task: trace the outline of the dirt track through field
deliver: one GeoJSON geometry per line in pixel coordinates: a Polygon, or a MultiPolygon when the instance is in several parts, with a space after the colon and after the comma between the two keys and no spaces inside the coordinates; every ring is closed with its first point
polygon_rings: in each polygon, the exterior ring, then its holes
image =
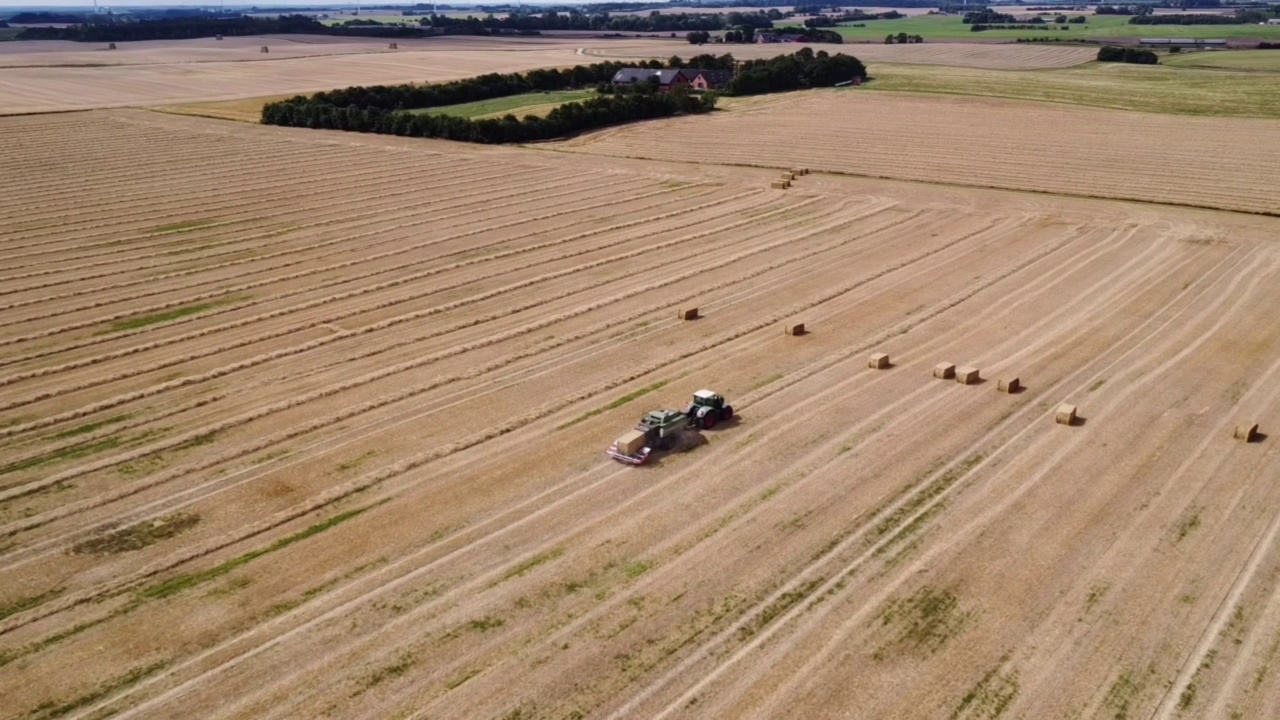
{"type": "MultiPolygon", "coordinates": [[[[1280,331],[1267,318],[1280,299],[1274,217],[808,174],[787,191],[769,189],[771,158],[783,156],[759,135],[799,114],[830,117],[842,99],[818,93],[790,105],[764,103],[677,128],[688,156],[677,158],[649,124],[584,138],[550,152],[245,126],[128,110],[0,121],[0,137],[23,137],[7,166],[26,180],[0,199],[4,249],[0,265],[0,691],[3,717],[791,717],[916,717],[1199,716],[1264,713],[1280,699],[1270,672],[1280,631],[1274,439],[1248,444],[1230,439],[1242,418],[1280,428],[1280,331]],[[648,408],[681,407],[703,386],[726,394],[738,417],[643,469],[605,459],[603,448],[648,408]],[[938,361],[980,366],[983,382],[970,386],[931,377],[938,361]],[[1054,424],[1056,406],[1076,402],[1082,422],[1054,424]],[[1027,389],[1008,396],[994,386],[1014,374],[1027,389]],[[873,351],[891,353],[890,370],[867,369],[873,351]],[[790,338],[780,325],[795,319],[811,332],[790,338]],[[704,317],[681,322],[674,311],[691,305],[704,317]]],[[[1226,183],[1210,173],[1184,178],[1146,199],[1179,201],[1181,193],[1269,209],[1257,174],[1226,183]]],[[[995,167],[969,163],[971,179],[1066,192],[1091,178],[1064,172],[1051,188],[1023,149],[995,167]]],[[[857,173],[875,142],[809,156],[788,145],[789,163],[857,173]]],[[[912,106],[860,94],[866,113],[897,113],[911,134],[912,106]]],[[[1001,114],[973,103],[954,109],[992,125],[1001,114]]],[[[929,179],[944,179],[950,160],[937,149],[929,179]]]]}

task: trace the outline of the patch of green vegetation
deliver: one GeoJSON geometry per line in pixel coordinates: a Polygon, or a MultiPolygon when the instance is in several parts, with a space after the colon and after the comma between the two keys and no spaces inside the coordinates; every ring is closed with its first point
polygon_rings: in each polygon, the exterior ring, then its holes
{"type": "Polygon", "coordinates": [[[114,322],[107,328],[96,332],[95,335],[102,335],[128,331],[204,313],[217,308],[245,301],[250,298],[244,296],[219,301],[202,303],[173,309],[153,314],[122,319],[114,322]]]}
{"type": "Polygon", "coordinates": [[[58,587],[36,595],[22,598],[2,606],[0,606],[0,620],[36,607],[50,600],[59,596],[65,589],[58,587]]]}
{"type": "Polygon", "coordinates": [[[417,113],[446,115],[474,119],[492,116],[499,117],[526,109],[529,114],[544,114],[556,106],[566,103],[584,100],[596,95],[594,90],[566,90],[562,91],[536,92],[445,106],[432,107],[412,111],[417,113]]]}
{"type": "MultiPolygon", "coordinates": [[[[1001,716],[1019,693],[1020,687],[1017,672],[1001,673],[999,664],[990,670],[962,697],[960,702],[949,716],[950,720],[958,720],[965,718],[992,720],[1001,716]]],[[[1002,658],[1001,665],[1008,658],[1002,658]]]]}
{"type": "Polygon", "coordinates": [[[199,219],[180,222],[156,227],[149,231],[147,235],[151,237],[187,232],[215,225],[215,220],[199,219]]]}
{"type": "Polygon", "coordinates": [[[514,578],[523,576],[532,570],[539,566],[556,559],[563,555],[564,549],[557,548],[546,552],[538,554],[529,559],[518,564],[505,574],[502,579],[503,581],[514,578]]]}
{"type": "Polygon", "coordinates": [[[604,406],[597,408],[561,425],[556,429],[564,429],[606,412],[623,406],[639,398],[663,388],[671,382],[664,380],[649,385],[623,396],[604,406]]]}
{"type": "Polygon", "coordinates": [[[1162,58],[1162,64],[1181,67],[1223,68],[1237,70],[1248,70],[1262,72],[1280,72],[1280,54],[1273,51],[1242,50],[1238,51],[1187,52],[1162,58]]]}
{"type": "Polygon", "coordinates": [[[181,575],[138,592],[141,597],[152,599],[166,598],[222,576],[260,557],[279,550],[323,532],[356,517],[373,508],[387,501],[384,500],[374,504],[341,513],[294,534],[281,539],[264,548],[249,552],[207,570],[181,575]]]}
{"type": "Polygon", "coordinates": [[[370,674],[363,682],[361,688],[354,692],[350,697],[356,697],[368,690],[388,680],[402,676],[416,663],[416,659],[406,651],[392,664],[382,667],[370,674]]]}
{"type": "Polygon", "coordinates": [[[929,501],[937,497],[961,479],[986,458],[982,453],[971,456],[961,463],[948,470],[914,495],[888,517],[876,525],[875,537],[882,537],[894,530],[908,517],[929,501]]]}
{"type": "Polygon", "coordinates": [[[1143,66],[1120,63],[1091,63],[1067,69],[998,70],[941,66],[876,64],[875,81],[864,87],[872,91],[886,91],[995,97],[1167,114],[1280,118],[1280,104],[1273,101],[1280,93],[1280,73],[1269,73],[1157,65],[1143,66]]]}
{"type": "Polygon", "coordinates": [[[338,472],[346,472],[357,468],[369,459],[379,454],[377,450],[371,450],[351,460],[337,465],[338,472]]]}
{"type": "MultiPolygon", "coordinates": [[[[387,562],[387,558],[383,557],[374,561],[366,563],[347,572],[340,576],[308,589],[296,598],[270,606],[265,613],[265,617],[272,617],[289,612],[304,604],[315,597],[331,589],[340,583],[387,562]]],[[[248,578],[241,579],[247,584],[248,578]]]]}
{"type": "Polygon", "coordinates": [[[1087,391],[1089,392],[1093,392],[1101,388],[1105,383],[1107,379],[1104,378],[1097,381],[1090,385],[1087,391]]]}
{"type": "Polygon", "coordinates": [[[949,504],[944,501],[939,501],[919,514],[903,527],[891,536],[875,550],[874,555],[880,555],[912,536],[921,529],[937,515],[944,511],[949,504]]]}
{"type": "Polygon", "coordinates": [[[818,587],[824,582],[825,578],[820,576],[806,581],[793,590],[785,592],[754,616],[751,621],[739,628],[738,634],[739,640],[746,640],[764,628],[780,615],[806,598],[818,587]]]}
{"type": "Polygon", "coordinates": [[[25,470],[42,467],[52,464],[85,457],[119,447],[124,439],[117,437],[109,437],[98,441],[69,447],[23,460],[0,467],[0,476],[25,470]]]}
{"type": "Polygon", "coordinates": [[[48,720],[63,716],[93,703],[111,694],[128,687],[168,665],[168,661],[160,661],[148,665],[135,668],[86,694],[65,703],[45,702],[35,708],[28,716],[30,720],[48,720]]]}
{"type": "Polygon", "coordinates": [[[639,560],[625,566],[623,570],[625,576],[629,579],[635,579],[647,572],[653,567],[654,563],[646,560],[639,560]]]}
{"type": "Polygon", "coordinates": [[[201,520],[198,514],[179,512],[162,517],[156,520],[143,522],[79,542],[70,549],[73,554],[103,554],[128,552],[142,549],[158,542],[175,536],[195,526],[201,520]]]}
{"type": "Polygon", "coordinates": [[[502,626],[506,623],[504,619],[492,616],[485,616],[469,621],[466,625],[467,629],[476,632],[484,633],[502,626]]]}
{"type": "Polygon", "coordinates": [[[126,476],[131,476],[144,475],[166,466],[168,463],[163,457],[155,456],[142,458],[120,465],[116,471],[119,475],[126,476]]]}
{"type": "Polygon", "coordinates": [[[1096,583],[1091,586],[1090,591],[1085,600],[1084,613],[1086,615],[1092,611],[1105,595],[1109,589],[1109,585],[1102,583],[1096,583]]]}
{"type": "Polygon", "coordinates": [[[1181,692],[1177,706],[1179,711],[1186,711],[1194,702],[1197,690],[1196,683],[1189,683],[1181,692]]]}
{"type": "Polygon", "coordinates": [[[1132,670],[1123,670],[1112,685],[1103,701],[1103,705],[1114,720],[1127,720],[1132,712],[1145,683],[1144,679],[1138,676],[1132,670]]]}
{"type": "Polygon", "coordinates": [[[933,653],[942,647],[948,640],[962,632],[972,619],[972,613],[960,609],[958,596],[949,589],[938,589],[925,585],[907,598],[889,600],[880,616],[881,626],[894,629],[891,639],[873,653],[873,658],[879,661],[887,658],[891,650],[898,648],[933,653]]]}
{"type": "Polygon", "coordinates": [[[1176,529],[1176,534],[1175,543],[1179,542],[1200,526],[1201,522],[1200,513],[1201,508],[1193,506],[1184,517],[1180,520],[1176,529]]]}
{"type": "Polygon", "coordinates": [[[127,421],[132,416],[129,414],[122,414],[116,416],[78,426],[74,428],[53,435],[51,439],[65,439],[90,433],[109,425],[127,421]]]}

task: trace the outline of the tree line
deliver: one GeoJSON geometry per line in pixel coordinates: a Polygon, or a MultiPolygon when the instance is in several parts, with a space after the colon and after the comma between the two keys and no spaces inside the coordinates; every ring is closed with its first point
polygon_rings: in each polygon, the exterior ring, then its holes
{"type": "MultiPolygon", "coordinates": [[[[580,88],[609,82],[621,65],[617,63],[602,63],[563,70],[535,70],[527,73],[493,74],[437,85],[401,85],[346,88],[265,104],[260,121],[266,124],[435,138],[488,144],[529,142],[564,137],[602,127],[647,119],[709,112],[715,108],[717,93],[692,94],[682,89],[658,93],[656,84],[640,83],[633,87],[610,88],[592,99],[562,104],[543,117],[506,115],[499,119],[474,119],[422,111],[430,108],[539,91],[580,88]]],[[[853,56],[833,55],[806,48],[792,55],[742,63],[725,91],[731,94],[744,95],[833,86],[865,75],[865,66],[853,56]]],[[[692,57],[687,63],[702,69],[730,69],[736,64],[731,55],[692,57]]],[[[670,68],[687,64],[678,58],[672,58],[670,68]]],[[[653,60],[649,67],[664,65],[653,60]]]]}
{"type": "Polygon", "coordinates": [[[1137,25],[1220,25],[1253,24],[1264,22],[1274,16],[1265,11],[1256,9],[1246,10],[1242,9],[1231,15],[1215,14],[1176,14],[1137,16],[1130,18],[1129,23],[1137,25]]]}
{"type": "Polygon", "coordinates": [[[340,34],[311,17],[302,15],[284,15],[277,17],[239,17],[227,19],[192,17],[130,21],[99,22],[58,28],[54,27],[25,28],[18,35],[18,39],[51,39],[90,42],[117,42],[128,41],[190,39],[220,35],[231,36],[270,34],[340,34]]]}
{"type": "Polygon", "coordinates": [[[582,101],[563,104],[543,117],[528,115],[521,120],[510,113],[499,119],[470,119],[451,115],[423,113],[352,105],[346,107],[314,102],[302,97],[267,105],[263,108],[262,122],[269,124],[422,137],[488,144],[532,142],[569,136],[592,129],[641,120],[704,112],[714,109],[716,98],[714,94],[696,95],[681,92],[667,93],[632,92],[603,95],[582,101]]]}
{"type": "Polygon", "coordinates": [[[606,12],[585,13],[575,10],[564,13],[547,11],[535,14],[516,12],[500,18],[491,14],[480,17],[471,16],[460,18],[432,14],[421,18],[418,24],[453,32],[465,31],[469,34],[486,34],[481,32],[498,30],[513,31],[573,30],[584,31],[667,32],[714,31],[735,27],[771,28],[775,20],[780,20],[785,16],[775,8],[768,11],[752,12],[736,11],[712,14],[661,14],[656,11],[646,16],[626,15],[614,16],[606,12]]]}
{"type": "Polygon", "coordinates": [[[1108,46],[1100,48],[1096,59],[1101,62],[1119,62],[1139,64],[1149,64],[1153,65],[1159,63],[1158,56],[1153,51],[1139,48],[1108,46]]]}
{"type": "Polygon", "coordinates": [[[858,22],[872,20],[886,20],[899,19],[906,16],[893,10],[880,13],[868,13],[855,9],[836,16],[824,15],[807,18],[803,21],[803,25],[810,28],[827,27],[834,27],[846,22],[858,22]]]}

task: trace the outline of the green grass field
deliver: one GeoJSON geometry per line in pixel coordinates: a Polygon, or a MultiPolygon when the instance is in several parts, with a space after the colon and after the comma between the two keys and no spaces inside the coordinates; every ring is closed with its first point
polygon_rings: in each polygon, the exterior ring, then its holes
{"type": "MultiPolygon", "coordinates": [[[[973,33],[959,16],[920,16],[894,20],[865,21],[865,27],[840,26],[836,28],[846,40],[863,41],[882,41],[886,35],[904,32],[910,35],[921,35],[926,41],[1007,39],[1035,37],[1081,40],[1091,38],[1126,37],[1160,37],[1229,39],[1236,38],[1280,39],[1280,26],[1236,25],[1196,26],[1162,25],[1157,26],[1129,25],[1129,16],[1090,16],[1085,24],[1067,24],[1068,30],[1042,30],[991,30],[973,33]]],[[[1069,18],[1077,13],[1065,12],[1069,18]]]]}
{"type": "Polygon", "coordinates": [[[531,114],[544,114],[553,108],[564,103],[587,99],[594,94],[594,90],[567,90],[563,91],[529,93],[461,104],[420,109],[414,112],[437,114],[445,114],[475,119],[491,116],[501,116],[509,113],[518,115],[531,114]]]}
{"type": "MultiPolygon", "coordinates": [[[[1167,65],[1143,66],[1114,63],[1092,63],[1067,69],[1002,71],[940,66],[877,64],[870,69],[875,81],[864,87],[873,91],[891,91],[1000,97],[1159,113],[1177,114],[1280,118],[1280,74],[1244,70],[1216,69],[1167,65]]],[[[1162,63],[1170,58],[1162,54],[1162,63]]]]}
{"type": "Polygon", "coordinates": [[[1163,64],[1179,67],[1215,68],[1239,70],[1248,70],[1258,72],[1280,72],[1280,50],[1244,50],[1239,51],[1185,52],[1168,56],[1162,60],[1163,64]]]}

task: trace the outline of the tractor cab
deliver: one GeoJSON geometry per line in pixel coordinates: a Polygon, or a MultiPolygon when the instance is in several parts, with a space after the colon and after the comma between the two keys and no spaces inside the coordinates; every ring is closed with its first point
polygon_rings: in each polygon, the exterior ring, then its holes
{"type": "Polygon", "coordinates": [[[693,402],[685,413],[696,426],[702,429],[712,429],[718,422],[730,420],[733,414],[733,410],[721,395],[711,390],[704,389],[693,393],[693,402]]]}
{"type": "Polygon", "coordinates": [[[719,410],[724,404],[724,398],[713,391],[704,389],[698,391],[693,394],[693,407],[709,407],[719,410]]]}

